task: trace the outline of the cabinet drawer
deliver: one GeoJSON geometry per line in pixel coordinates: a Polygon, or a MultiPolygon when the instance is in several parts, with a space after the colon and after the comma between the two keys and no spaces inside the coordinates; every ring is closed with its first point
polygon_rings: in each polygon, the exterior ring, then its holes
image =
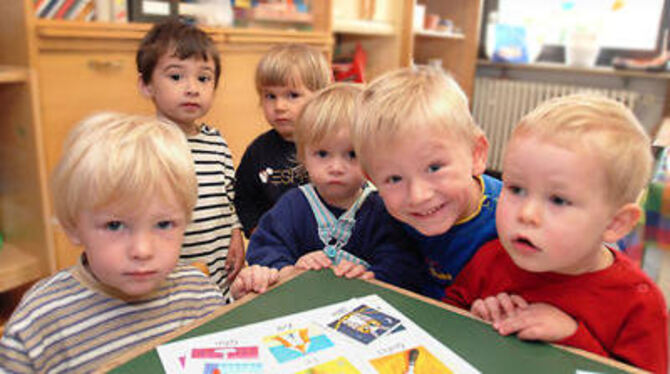
{"type": "Polygon", "coordinates": [[[47,52],[41,54],[39,59],[40,95],[47,163],[46,161],[47,172],[51,172],[60,156],[62,144],[69,130],[84,117],[98,111],[109,110],[132,113],[150,114],[154,112],[151,102],[140,95],[137,88],[137,75],[134,62],[134,52],[98,53],[72,52],[47,52]]]}
{"type": "MultiPolygon", "coordinates": [[[[70,129],[79,121],[92,113],[109,110],[129,113],[146,114],[154,113],[152,102],[140,95],[137,86],[137,76],[134,59],[134,52],[129,51],[104,53],[100,52],[95,53],[74,51],[47,51],[40,54],[39,65],[39,88],[42,112],[43,135],[46,163],[46,171],[50,175],[59,159],[62,152],[62,145],[70,129]]],[[[58,269],[71,265],[79,250],[69,244],[63,235],[59,234],[56,243],[56,265],[58,269]]]]}

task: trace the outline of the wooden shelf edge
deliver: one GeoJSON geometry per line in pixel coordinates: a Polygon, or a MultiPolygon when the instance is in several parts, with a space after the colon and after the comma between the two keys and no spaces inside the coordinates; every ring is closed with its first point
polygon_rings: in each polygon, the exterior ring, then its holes
{"type": "Polygon", "coordinates": [[[44,276],[41,270],[40,259],[33,255],[9,243],[4,243],[0,251],[0,292],[4,292],[13,289],[30,282],[38,279],[44,276]]]}
{"type": "Polygon", "coordinates": [[[465,39],[465,35],[461,33],[446,32],[442,31],[428,30],[414,30],[413,32],[415,36],[424,37],[434,38],[453,39],[465,39]]]}
{"type": "MultiPolygon", "coordinates": [[[[76,39],[100,41],[119,40],[125,40],[140,41],[152,25],[147,23],[114,23],[47,20],[38,20],[37,25],[37,33],[39,38],[43,40],[64,40],[69,41],[76,39]]],[[[303,31],[254,27],[221,27],[201,26],[215,42],[225,42],[232,38],[246,38],[251,39],[255,37],[300,37],[321,39],[330,37],[331,33],[317,30],[303,31]]]]}
{"type": "Polygon", "coordinates": [[[392,36],[397,32],[391,23],[385,22],[364,20],[352,19],[334,19],[332,27],[334,33],[365,35],[392,36]]]}
{"type": "Polygon", "coordinates": [[[585,68],[568,66],[562,63],[541,62],[535,63],[507,63],[493,62],[489,60],[481,59],[477,61],[477,67],[491,67],[501,69],[536,71],[547,71],[556,72],[577,73],[603,75],[637,78],[656,79],[661,79],[670,80],[670,72],[649,72],[615,69],[608,66],[598,66],[585,68]]]}
{"type": "Polygon", "coordinates": [[[22,83],[27,82],[29,78],[28,69],[24,67],[18,66],[4,65],[0,65],[0,84],[7,83],[22,83]]]}

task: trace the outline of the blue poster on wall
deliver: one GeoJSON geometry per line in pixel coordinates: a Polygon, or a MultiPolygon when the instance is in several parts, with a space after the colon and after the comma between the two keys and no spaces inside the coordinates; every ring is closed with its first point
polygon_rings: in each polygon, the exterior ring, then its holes
{"type": "Polygon", "coordinates": [[[527,63],[529,62],[526,39],[526,31],[525,27],[521,26],[506,24],[497,24],[495,27],[495,45],[493,55],[491,59],[495,62],[522,63],[527,63]]]}

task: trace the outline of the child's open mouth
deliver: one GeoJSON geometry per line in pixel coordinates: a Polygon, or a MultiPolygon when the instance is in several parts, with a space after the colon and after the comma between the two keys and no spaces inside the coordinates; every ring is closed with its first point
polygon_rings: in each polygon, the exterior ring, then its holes
{"type": "Polygon", "coordinates": [[[528,251],[537,252],[541,250],[533,244],[528,238],[522,237],[518,237],[511,241],[517,249],[525,251],[528,251]]]}

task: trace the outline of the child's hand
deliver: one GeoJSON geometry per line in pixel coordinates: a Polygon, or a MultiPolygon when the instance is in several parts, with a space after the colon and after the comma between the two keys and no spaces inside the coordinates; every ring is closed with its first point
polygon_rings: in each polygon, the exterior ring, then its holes
{"type": "Polygon", "coordinates": [[[373,279],[375,274],[371,271],[368,271],[366,267],[362,265],[351,262],[346,260],[342,260],[338,265],[333,267],[334,274],[339,277],[343,276],[347,278],[373,279]]]}
{"type": "Polygon", "coordinates": [[[245,295],[250,292],[262,293],[266,291],[269,286],[277,282],[279,278],[279,273],[276,269],[258,265],[252,265],[241,270],[231,286],[231,293],[233,298],[237,299],[245,295]]]}
{"type": "Polygon", "coordinates": [[[485,299],[478,299],[474,301],[471,307],[471,313],[480,318],[495,323],[516,315],[520,310],[525,309],[528,305],[524,299],[517,295],[510,295],[506,293],[501,293],[495,296],[490,296],[485,299]]]}
{"type": "Polygon", "coordinates": [[[520,339],[529,340],[540,340],[550,342],[559,341],[572,335],[577,331],[578,324],[572,317],[561,310],[551,305],[543,303],[534,303],[522,310],[518,310],[516,314],[493,325],[501,335],[506,335],[516,333],[520,339]]]}
{"type": "Polygon", "coordinates": [[[299,258],[295,265],[297,268],[307,270],[318,270],[332,266],[332,262],[322,250],[318,250],[306,254],[299,258]]]}
{"type": "Polygon", "coordinates": [[[244,266],[245,258],[244,244],[241,229],[234,229],[232,232],[225,266],[228,271],[227,281],[229,284],[233,281],[244,266]]]}

